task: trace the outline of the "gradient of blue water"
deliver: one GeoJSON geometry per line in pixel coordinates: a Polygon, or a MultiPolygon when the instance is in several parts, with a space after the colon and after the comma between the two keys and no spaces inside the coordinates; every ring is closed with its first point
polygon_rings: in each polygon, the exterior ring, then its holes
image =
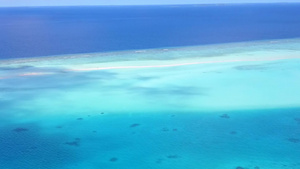
{"type": "MultiPolygon", "coordinates": [[[[8,77],[0,80],[0,169],[83,169],[130,169],[170,169],[262,169],[266,168],[279,169],[299,169],[300,144],[299,71],[300,66],[299,58],[265,62],[220,63],[217,69],[210,69],[207,64],[172,68],[129,70],[103,70],[83,72],[69,72],[53,62],[47,66],[43,66],[43,61],[30,63],[30,59],[22,64],[4,64],[0,69],[1,76],[8,77]],[[29,77],[12,75],[30,72],[47,72],[48,70],[55,74],[29,77]],[[205,103],[209,102],[211,107],[205,109],[205,103]],[[235,105],[235,109],[225,109],[231,105],[235,105]],[[261,108],[253,108],[258,104],[261,108]]],[[[253,57],[254,53],[262,58],[273,57],[277,55],[290,57],[299,54],[299,40],[286,40],[285,42],[248,44],[233,45],[237,48],[222,47],[214,44],[219,53],[214,55],[221,60],[233,55],[253,57]]],[[[213,49],[212,45],[209,50],[188,48],[184,49],[176,48],[170,54],[160,53],[164,50],[148,51],[148,55],[158,55],[161,63],[168,55],[180,57],[189,58],[192,52],[201,56],[213,49]]],[[[124,57],[136,54],[136,59],[145,53],[133,53],[119,54],[120,60],[124,57]]],[[[91,63],[103,63],[93,57],[85,59],[91,63]]],[[[61,59],[62,63],[71,64],[73,60],[61,59]]],[[[152,61],[144,59],[144,65],[152,61]]],[[[78,57],[79,63],[85,63],[78,57]]],[[[119,61],[125,65],[127,61],[119,61]]],[[[45,58],[45,62],[52,62],[45,58]]],[[[116,58],[111,61],[116,62],[116,58]]]]}
{"type": "Polygon", "coordinates": [[[66,54],[123,50],[141,49],[209,44],[270,39],[292,38],[300,36],[300,13],[300,4],[257,4],[253,5],[209,5],[197,6],[193,5],[179,6],[142,6],[136,7],[132,6],[120,7],[122,6],[108,7],[47,7],[25,8],[0,8],[0,59],[66,54]]]}
{"type": "Polygon", "coordinates": [[[141,113],[133,116],[129,114],[101,114],[101,112],[75,116],[71,115],[65,115],[62,111],[59,118],[55,117],[42,120],[11,124],[0,128],[0,141],[1,149],[0,168],[16,169],[47,168],[51,169],[62,168],[86,168],[93,169],[104,168],[111,169],[116,168],[120,169],[137,168],[184,168],[235,169],[239,166],[250,169],[263,168],[291,168],[296,169],[300,167],[299,159],[300,153],[298,143],[290,141],[299,135],[299,108],[293,109],[259,110],[206,113],[188,113],[164,112],[153,114],[141,113]],[[26,128],[28,131],[15,132],[14,129],[20,127],[26,128]],[[225,112],[230,118],[221,118],[225,112]],[[117,161],[111,161],[111,158],[117,158],[117,161]],[[78,144],[67,144],[75,141],[78,144]]]}
{"type": "MultiPolygon", "coordinates": [[[[232,111],[222,110],[205,112],[201,107],[196,111],[188,112],[180,106],[184,102],[194,101],[194,96],[209,98],[222,86],[236,85],[229,93],[234,96],[237,92],[233,90],[244,87],[248,79],[255,90],[240,90],[245,98],[251,97],[254,91],[264,94],[256,100],[298,104],[297,85],[299,73],[299,62],[291,60],[286,62],[276,62],[272,64],[248,66],[251,64],[229,67],[231,74],[219,72],[205,72],[199,74],[191,69],[195,77],[183,75],[185,84],[174,78],[171,84],[162,80],[180,72],[175,69],[163,69],[147,77],[147,71],[128,72],[122,71],[66,72],[56,64],[44,68],[40,62],[35,65],[3,65],[0,69],[1,76],[8,77],[0,80],[0,169],[7,169],[100,169],[156,168],[161,169],[195,169],[199,168],[214,169],[259,169],[263,168],[282,169],[300,169],[300,107],[279,108],[261,109],[250,108],[232,111]],[[19,77],[11,75],[36,71],[42,72],[53,71],[55,75],[30,77],[19,77]],[[159,110],[160,104],[166,104],[174,99],[179,109],[159,110]],[[204,86],[198,94],[191,85],[195,84],[204,86]],[[154,101],[143,107],[132,102],[154,101]],[[114,113],[105,110],[105,106],[110,106],[114,113]],[[263,84],[269,85],[268,92],[263,84]],[[212,83],[214,79],[221,84],[212,83]],[[268,95],[269,90],[275,95],[268,95]],[[158,107],[155,113],[152,108],[158,107]]],[[[179,46],[267,39],[287,38],[300,36],[299,27],[300,5],[275,4],[277,5],[257,5],[201,6],[119,7],[1,8],[0,11],[0,59],[71,53],[92,52],[179,46]]],[[[271,49],[267,46],[238,48],[223,52],[218,45],[200,54],[199,56],[230,54],[238,51],[247,56],[253,54],[245,51],[251,48],[256,52],[266,48],[270,52],[279,53],[281,48],[287,49],[287,55],[298,52],[297,42],[291,47],[274,43],[271,49]]],[[[149,56],[164,58],[180,56],[189,56],[188,52],[181,55],[179,49],[165,56],[161,53],[150,52],[149,56]]],[[[216,94],[225,100],[231,99],[236,105],[243,104],[243,100],[235,99],[220,92],[216,94]]],[[[222,99],[214,100],[213,105],[222,105],[222,99]]],[[[89,63],[98,62],[91,57],[89,63]]],[[[118,56],[129,56],[134,54],[130,53],[118,56]]],[[[262,57],[268,54],[261,52],[262,57]]]]}

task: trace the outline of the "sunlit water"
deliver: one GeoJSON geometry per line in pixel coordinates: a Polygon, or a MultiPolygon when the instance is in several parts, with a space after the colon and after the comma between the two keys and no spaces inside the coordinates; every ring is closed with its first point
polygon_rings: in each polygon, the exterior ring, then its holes
{"type": "Polygon", "coordinates": [[[82,169],[171,169],[271,169],[300,169],[300,39],[295,39],[279,40],[190,47],[87,54],[32,58],[0,61],[0,169],[82,169]]]}

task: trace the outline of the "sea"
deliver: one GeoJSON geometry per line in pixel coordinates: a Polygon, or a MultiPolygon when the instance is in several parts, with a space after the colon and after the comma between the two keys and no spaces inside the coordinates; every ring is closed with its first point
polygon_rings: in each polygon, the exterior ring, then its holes
{"type": "Polygon", "coordinates": [[[0,8],[0,169],[300,169],[300,3],[278,3],[272,4],[165,5],[161,6],[91,6],[69,7],[20,7],[0,8]]]}
{"type": "Polygon", "coordinates": [[[132,6],[78,7],[36,7],[0,8],[0,59],[46,56],[66,54],[84,53],[118,51],[187,46],[252,41],[270,39],[274,39],[295,38],[300,36],[300,3],[295,3],[291,4],[258,4],[210,5],[154,6],[132,6]]]}

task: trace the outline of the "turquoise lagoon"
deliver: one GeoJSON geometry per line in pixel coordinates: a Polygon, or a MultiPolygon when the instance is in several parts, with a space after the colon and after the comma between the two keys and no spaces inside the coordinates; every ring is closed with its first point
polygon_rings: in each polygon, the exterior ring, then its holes
{"type": "Polygon", "coordinates": [[[300,39],[295,39],[278,40],[160,49],[103,53],[93,53],[6,60],[0,60],[0,169],[6,169],[132,169],[278,169],[300,169],[300,39]]]}

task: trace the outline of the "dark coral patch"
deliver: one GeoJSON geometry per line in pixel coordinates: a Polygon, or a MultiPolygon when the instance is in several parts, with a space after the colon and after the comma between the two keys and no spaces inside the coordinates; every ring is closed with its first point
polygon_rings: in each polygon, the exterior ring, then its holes
{"type": "Polygon", "coordinates": [[[80,146],[80,138],[75,138],[74,141],[66,142],[65,143],[66,145],[78,147],[80,146]]]}
{"type": "Polygon", "coordinates": [[[293,143],[299,143],[300,141],[300,139],[294,138],[290,138],[287,140],[293,143]]]}
{"type": "Polygon", "coordinates": [[[257,166],[255,167],[253,168],[255,169],[259,169],[261,168],[257,166]]]}
{"type": "Polygon", "coordinates": [[[37,149],[37,147],[36,146],[32,146],[28,148],[32,150],[37,149]]]}
{"type": "Polygon", "coordinates": [[[167,158],[172,159],[176,159],[180,157],[177,155],[168,155],[167,158]]]}
{"type": "Polygon", "coordinates": [[[129,126],[132,128],[137,127],[141,125],[137,123],[135,123],[129,126]]]}
{"type": "Polygon", "coordinates": [[[227,114],[224,114],[219,117],[223,118],[228,119],[231,117],[227,114]]]}
{"type": "Polygon", "coordinates": [[[237,134],[237,132],[235,131],[231,131],[230,134],[233,135],[237,134]]]}
{"type": "Polygon", "coordinates": [[[294,120],[300,124],[300,118],[294,118],[294,120]]]}
{"type": "Polygon", "coordinates": [[[117,159],[119,158],[113,157],[112,158],[111,157],[109,161],[111,162],[115,162],[119,160],[117,159]]]}
{"type": "Polygon", "coordinates": [[[261,65],[244,65],[240,66],[236,66],[235,69],[240,70],[264,70],[267,68],[265,66],[261,65]]]}
{"type": "Polygon", "coordinates": [[[83,118],[77,118],[77,120],[83,120],[83,118]]]}
{"type": "Polygon", "coordinates": [[[246,169],[244,167],[238,166],[237,165],[236,169],[246,169]]]}
{"type": "Polygon", "coordinates": [[[174,131],[178,131],[175,127],[173,130],[174,131]]]}
{"type": "MultiPolygon", "coordinates": [[[[48,134],[44,133],[41,127],[38,123],[31,122],[29,123],[23,123],[16,126],[12,126],[13,124],[8,125],[0,128],[0,168],[2,169],[6,168],[13,169],[20,168],[24,169],[51,168],[64,168],[77,162],[81,160],[81,156],[77,152],[76,148],[73,148],[63,143],[66,141],[74,141],[72,140],[66,140],[66,136],[62,133],[48,134]],[[24,129],[18,129],[17,127],[22,128],[24,129]]],[[[54,125],[47,129],[55,130],[55,125],[54,125]]]]}
{"type": "Polygon", "coordinates": [[[78,147],[79,146],[79,142],[77,141],[73,141],[71,142],[66,142],[64,143],[71,146],[75,146],[78,147]]]}
{"type": "Polygon", "coordinates": [[[160,129],[164,132],[170,131],[169,130],[169,129],[165,127],[165,128],[160,129]]]}
{"type": "Polygon", "coordinates": [[[77,141],[74,141],[70,142],[65,142],[65,144],[72,146],[78,147],[79,146],[79,142],[77,141]]]}
{"type": "Polygon", "coordinates": [[[20,128],[17,128],[13,129],[13,131],[18,133],[28,131],[30,129],[24,128],[18,127],[20,128]]]}
{"type": "Polygon", "coordinates": [[[157,159],[156,162],[158,164],[162,163],[163,159],[157,159]]]}

